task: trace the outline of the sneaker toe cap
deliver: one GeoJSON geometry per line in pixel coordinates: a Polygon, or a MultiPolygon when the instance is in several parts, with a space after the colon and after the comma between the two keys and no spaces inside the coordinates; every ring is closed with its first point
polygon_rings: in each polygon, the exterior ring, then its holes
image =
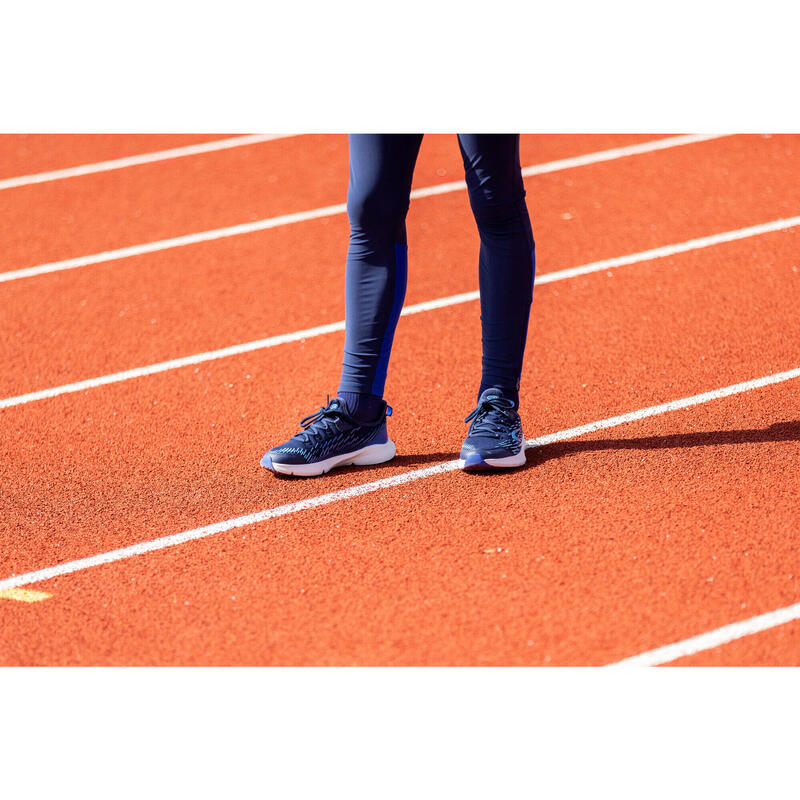
{"type": "Polygon", "coordinates": [[[305,457],[305,453],[296,449],[276,448],[267,452],[263,457],[260,464],[268,469],[272,468],[273,464],[283,464],[287,465],[304,464],[309,463],[309,459],[305,457]]]}
{"type": "Polygon", "coordinates": [[[474,450],[465,452],[462,448],[460,459],[462,462],[461,468],[466,470],[475,469],[484,469],[488,467],[481,453],[474,450]]]}
{"type": "Polygon", "coordinates": [[[474,460],[478,460],[508,457],[519,450],[505,445],[499,445],[495,442],[489,442],[473,444],[465,442],[461,449],[460,458],[466,461],[470,456],[474,460]]]}

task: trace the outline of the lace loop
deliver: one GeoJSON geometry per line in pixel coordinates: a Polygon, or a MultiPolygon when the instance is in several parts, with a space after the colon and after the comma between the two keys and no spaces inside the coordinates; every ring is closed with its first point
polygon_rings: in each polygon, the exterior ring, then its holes
{"type": "Polygon", "coordinates": [[[326,398],[326,405],[315,412],[301,419],[300,426],[304,429],[295,436],[302,441],[307,441],[314,436],[319,433],[337,429],[337,422],[339,418],[350,418],[346,411],[342,406],[340,402],[332,403],[329,394],[326,398]]]}
{"type": "Polygon", "coordinates": [[[512,400],[498,396],[494,396],[484,400],[465,418],[464,423],[474,420],[470,428],[470,435],[479,434],[486,434],[497,436],[506,433],[506,426],[498,415],[511,418],[516,405],[512,400]]]}

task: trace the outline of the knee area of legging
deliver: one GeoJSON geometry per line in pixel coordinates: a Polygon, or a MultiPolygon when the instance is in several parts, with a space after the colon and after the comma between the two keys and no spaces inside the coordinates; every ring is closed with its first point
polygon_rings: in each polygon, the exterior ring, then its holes
{"type": "Polygon", "coordinates": [[[409,203],[388,197],[382,193],[375,191],[359,192],[349,191],[347,199],[347,209],[348,219],[352,230],[368,232],[375,230],[387,230],[393,232],[403,227],[409,203]]]}
{"type": "Polygon", "coordinates": [[[475,220],[478,224],[497,225],[511,225],[527,218],[528,212],[525,202],[525,195],[516,195],[508,197],[498,197],[496,193],[483,192],[477,189],[470,192],[469,203],[475,220]]]}
{"type": "Polygon", "coordinates": [[[530,241],[532,247],[533,243],[530,221],[524,199],[515,198],[504,201],[495,199],[488,203],[483,197],[470,196],[471,211],[481,233],[486,234],[504,235],[523,232],[530,241]]]}

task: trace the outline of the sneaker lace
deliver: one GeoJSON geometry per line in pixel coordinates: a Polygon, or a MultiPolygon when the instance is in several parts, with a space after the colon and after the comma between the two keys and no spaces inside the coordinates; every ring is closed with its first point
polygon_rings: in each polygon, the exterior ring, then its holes
{"type": "Polygon", "coordinates": [[[473,421],[468,434],[483,434],[498,437],[506,433],[508,429],[508,424],[514,420],[514,402],[506,398],[496,397],[482,402],[465,418],[464,422],[473,421]]]}
{"type": "Polygon", "coordinates": [[[326,406],[322,407],[317,411],[301,419],[300,426],[304,429],[295,436],[298,440],[307,442],[314,438],[339,431],[338,419],[354,422],[339,402],[332,406],[329,394],[326,400],[326,406]]]}

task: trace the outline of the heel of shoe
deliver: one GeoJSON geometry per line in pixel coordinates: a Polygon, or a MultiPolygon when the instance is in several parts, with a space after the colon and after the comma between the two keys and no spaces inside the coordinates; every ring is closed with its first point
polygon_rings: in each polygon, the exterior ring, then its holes
{"type": "Polygon", "coordinates": [[[387,440],[385,443],[372,445],[366,448],[349,463],[353,465],[357,465],[361,466],[379,464],[390,460],[395,456],[396,450],[395,445],[391,440],[387,440]]]}

